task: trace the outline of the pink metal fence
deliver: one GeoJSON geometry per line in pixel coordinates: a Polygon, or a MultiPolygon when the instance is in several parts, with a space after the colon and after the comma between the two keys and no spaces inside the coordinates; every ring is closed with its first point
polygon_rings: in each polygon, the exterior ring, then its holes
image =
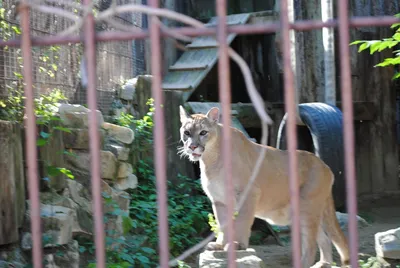
{"type": "MultiPolygon", "coordinates": [[[[291,68],[289,30],[305,31],[325,27],[338,27],[339,31],[341,62],[341,89],[344,118],[344,137],[347,195],[347,203],[349,214],[349,229],[352,267],[357,267],[358,247],[358,239],[356,217],[357,212],[354,149],[354,135],[349,54],[349,27],[376,26],[384,26],[399,22],[395,17],[374,17],[348,18],[348,0],[338,0],[338,20],[323,21],[298,21],[292,24],[289,20],[288,0],[281,0],[281,21],[255,25],[226,26],[226,0],[216,0],[216,8],[219,21],[217,28],[198,28],[184,27],[161,32],[157,17],[150,16],[150,32],[136,29],[129,32],[106,32],[95,34],[95,22],[93,14],[89,11],[84,20],[84,40],[88,71],[88,102],[91,112],[96,110],[96,65],[95,45],[97,41],[112,41],[150,38],[152,55],[151,62],[153,79],[152,92],[155,103],[155,158],[158,198],[158,206],[160,267],[169,267],[166,171],[166,155],[164,125],[163,98],[161,86],[161,51],[160,40],[161,36],[182,35],[191,36],[216,35],[219,43],[219,94],[222,105],[222,124],[230,126],[230,105],[231,101],[228,50],[226,39],[228,33],[249,34],[259,34],[280,31],[282,36],[282,43],[284,70],[285,109],[288,114],[287,131],[289,156],[290,189],[293,220],[292,229],[293,267],[301,267],[300,256],[301,243],[300,239],[299,206],[299,193],[297,175],[297,158],[295,152],[297,146],[296,125],[296,108],[294,86],[294,75],[291,68]]],[[[36,127],[33,107],[32,70],[32,46],[40,46],[82,42],[81,36],[57,36],[38,38],[31,38],[29,21],[30,11],[33,2],[23,0],[19,7],[23,34],[21,40],[0,41],[0,46],[22,46],[23,55],[27,122],[26,136],[29,190],[29,197],[31,201],[33,249],[33,263],[35,268],[42,267],[42,250],[40,220],[40,209],[37,164],[36,127]]],[[[95,226],[96,261],[99,268],[105,267],[105,250],[100,175],[99,134],[97,130],[96,114],[92,112],[90,116],[90,149],[92,157],[91,169],[95,226]]],[[[223,137],[224,166],[228,193],[228,213],[233,214],[233,185],[231,179],[231,134],[228,127],[223,129],[223,137]]],[[[228,242],[233,242],[233,220],[228,216],[228,242]]],[[[229,251],[229,267],[235,267],[235,253],[232,246],[229,251]]],[[[149,0],[149,7],[158,8],[158,0],[149,0]]],[[[83,0],[84,7],[91,8],[92,0],[83,0]]]]}

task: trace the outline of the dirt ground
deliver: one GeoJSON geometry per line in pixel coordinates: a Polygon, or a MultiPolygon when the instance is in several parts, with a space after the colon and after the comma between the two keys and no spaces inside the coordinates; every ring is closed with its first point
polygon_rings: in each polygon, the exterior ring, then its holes
{"type": "MultiPolygon", "coordinates": [[[[359,253],[371,255],[375,256],[374,241],[374,237],[375,233],[385,231],[391,229],[400,227],[400,205],[396,201],[396,205],[374,206],[360,210],[359,215],[363,217],[366,221],[370,223],[370,226],[359,229],[359,253]]],[[[250,246],[257,251],[258,256],[262,259],[268,267],[291,268],[291,247],[290,242],[285,243],[284,247],[277,245],[271,238],[269,245],[264,245],[250,246]]],[[[339,257],[336,251],[334,249],[334,257],[336,262],[339,263],[339,257]]]]}

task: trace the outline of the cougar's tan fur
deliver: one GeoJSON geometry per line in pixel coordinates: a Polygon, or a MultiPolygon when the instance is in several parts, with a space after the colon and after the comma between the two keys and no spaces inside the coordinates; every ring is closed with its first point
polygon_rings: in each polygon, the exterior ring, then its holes
{"type": "MultiPolygon", "coordinates": [[[[232,127],[232,172],[236,204],[249,179],[261,150],[266,150],[265,159],[253,186],[234,223],[235,246],[244,249],[248,247],[251,228],[255,217],[265,220],[271,224],[280,225],[287,225],[291,223],[290,210],[290,200],[288,166],[288,152],[255,143],[246,138],[242,132],[232,127]]],[[[309,267],[314,264],[318,245],[320,252],[320,261],[312,267],[324,267],[332,262],[332,242],[340,254],[342,265],[348,265],[349,259],[349,251],[347,242],[336,218],[334,203],[332,196],[332,185],[334,181],[334,176],[331,170],[322,160],[311,153],[298,150],[298,175],[300,186],[301,237],[302,245],[302,267],[309,267]]],[[[219,226],[224,225],[228,216],[226,212],[225,184],[223,168],[222,141],[222,126],[219,122],[219,108],[211,108],[206,115],[200,114],[189,115],[181,105],[180,110],[181,125],[180,132],[183,145],[180,149],[180,154],[187,156],[191,161],[199,161],[200,165],[202,186],[212,204],[213,211],[219,226]]],[[[207,249],[220,250],[227,249],[226,230],[222,229],[215,242],[208,243],[207,249]]]]}

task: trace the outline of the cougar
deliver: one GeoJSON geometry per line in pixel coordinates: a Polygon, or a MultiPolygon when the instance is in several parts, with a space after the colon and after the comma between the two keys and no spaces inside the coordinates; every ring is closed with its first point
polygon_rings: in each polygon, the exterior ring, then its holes
{"type": "MultiPolygon", "coordinates": [[[[239,250],[248,248],[252,225],[255,217],[276,225],[287,225],[291,224],[288,164],[288,152],[271,147],[261,145],[251,141],[238,129],[231,127],[232,135],[232,178],[235,193],[234,198],[236,203],[247,184],[261,150],[266,151],[262,166],[246,200],[235,218],[234,225],[234,247],[239,250]]],[[[319,158],[310,152],[297,150],[298,162],[298,176],[300,188],[301,237],[302,251],[301,257],[302,267],[307,268],[315,263],[318,244],[320,252],[320,260],[312,267],[329,267],[333,261],[332,252],[332,242],[338,251],[343,265],[349,265],[349,252],[347,240],[342,231],[336,217],[332,191],[334,176],[330,168],[319,158]]],[[[226,221],[229,216],[226,212],[225,183],[224,179],[222,147],[222,126],[219,122],[219,109],[215,107],[210,109],[206,114],[195,114],[189,115],[180,105],[180,119],[181,123],[180,134],[183,145],[179,150],[179,154],[186,156],[192,161],[200,164],[202,187],[212,204],[212,208],[218,226],[226,226],[226,221]]],[[[221,229],[215,242],[211,242],[205,247],[209,250],[227,250],[226,227],[221,229]]]]}

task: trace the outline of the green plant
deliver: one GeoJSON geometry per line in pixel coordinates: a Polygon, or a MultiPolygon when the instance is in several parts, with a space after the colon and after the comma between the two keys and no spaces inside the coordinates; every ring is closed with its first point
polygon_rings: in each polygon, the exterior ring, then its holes
{"type": "MultiPolygon", "coordinates": [[[[387,49],[392,49],[400,43],[400,23],[396,23],[391,26],[391,30],[392,29],[396,30],[392,37],[381,39],[383,40],[358,40],[351,43],[350,45],[359,45],[358,53],[370,48],[369,49],[371,55],[377,52],[381,52],[387,49]]],[[[377,67],[396,66],[400,65],[400,50],[393,51],[394,57],[387,58],[383,61],[374,66],[377,67]]],[[[400,72],[397,71],[394,75],[392,79],[396,79],[400,78],[400,72]]],[[[395,15],[395,17],[400,18],[400,13],[395,15]]]]}
{"type": "MultiPolygon", "coordinates": [[[[138,187],[130,192],[132,196],[130,207],[130,217],[124,217],[124,228],[127,232],[124,240],[120,241],[123,246],[124,250],[119,250],[112,253],[107,253],[107,260],[112,260],[109,267],[134,267],[152,267],[156,267],[158,260],[158,243],[157,196],[156,181],[152,156],[149,155],[138,160],[133,170],[138,178],[139,183],[138,187]],[[135,243],[133,246],[131,238],[134,238],[135,243]]],[[[176,256],[189,247],[194,245],[202,239],[202,234],[209,233],[209,227],[207,223],[209,212],[211,208],[208,198],[202,192],[200,181],[178,175],[180,184],[176,185],[167,180],[168,190],[168,213],[169,235],[169,249],[171,256],[176,256]]],[[[148,99],[149,112],[142,118],[137,119],[122,113],[120,117],[114,119],[114,123],[132,128],[135,133],[135,140],[133,150],[146,151],[152,150],[153,142],[153,116],[155,111],[152,99],[148,99]]],[[[185,268],[190,266],[182,262],[178,266],[185,268]]]]}

